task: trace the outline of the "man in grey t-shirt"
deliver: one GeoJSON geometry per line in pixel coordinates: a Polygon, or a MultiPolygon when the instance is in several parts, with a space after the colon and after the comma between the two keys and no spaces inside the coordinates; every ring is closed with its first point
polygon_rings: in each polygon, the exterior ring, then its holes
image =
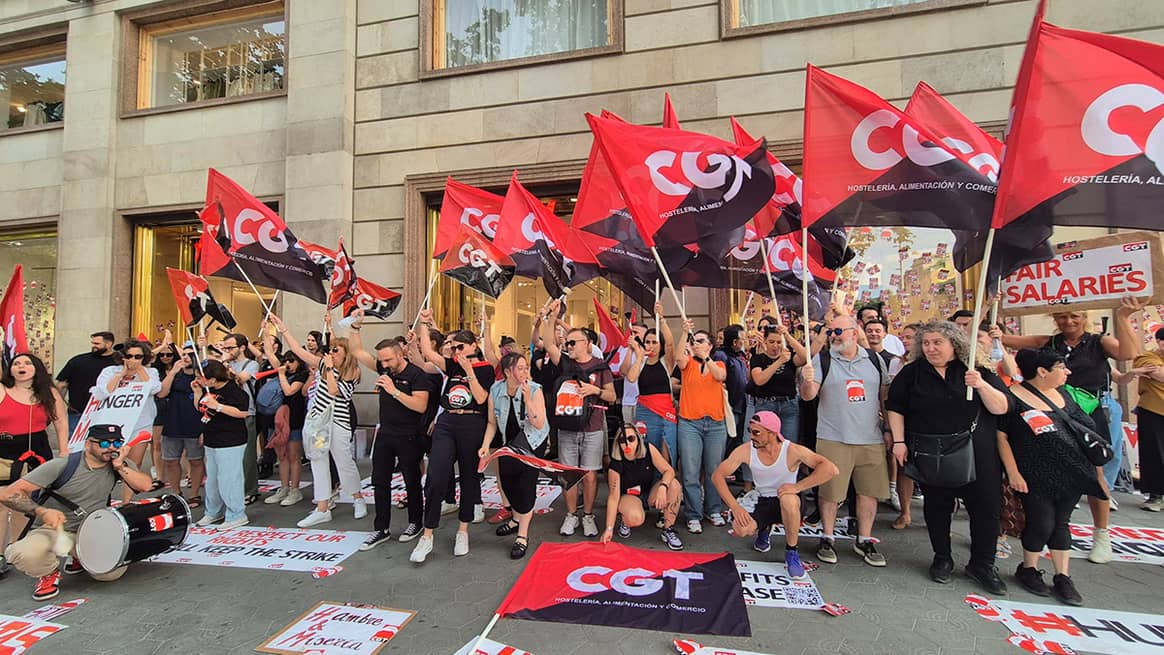
{"type": "Polygon", "coordinates": [[[257,433],[255,418],[255,401],[251,382],[259,370],[258,362],[247,357],[246,352],[249,342],[245,335],[232,333],[223,340],[224,352],[224,362],[234,374],[237,382],[247,393],[249,402],[246,424],[248,436],[243,458],[244,488],[247,506],[258,498],[258,486],[257,433]]]}
{"type": "MultiPolygon", "coordinates": [[[[12,510],[34,517],[34,527],[26,536],[10,545],[5,552],[5,558],[21,572],[40,579],[33,595],[35,600],[47,600],[58,595],[60,573],[54,547],[60,529],[75,539],[76,531],[87,514],[107,506],[110,494],[119,478],[136,491],[147,491],[152,488],[151,476],[137,470],[125,457],[128,452],[119,426],[98,424],[91,427],[76,469],[55,492],[77,506],[79,514],[51,496],[42,505],[31,499],[37,491],[51,487],[68,465],[68,457],[56,458],[40,466],[0,491],[0,503],[12,510]]],[[[95,578],[101,580],[112,580],[122,576],[123,568],[95,578]]],[[[68,572],[78,572],[75,559],[68,572]]]]}
{"type": "Polygon", "coordinates": [[[839,475],[819,487],[818,502],[824,534],[816,555],[822,562],[835,563],[837,558],[833,545],[833,533],[838,504],[845,499],[851,480],[857,495],[858,536],[853,549],[871,566],[886,566],[886,560],[875,548],[871,535],[878,500],[888,498],[889,494],[885,436],[882,419],[882,405],[888,380],[881,358],[858,345],[859,324],[852,316],[837,316],[830,319],[827,327],[829,349],[813,358],[812,364],[801,369],[800,396],[807,401],[818,398],[817,452],[838,466],[839,475]],[[823,380],[816,381],[815,371],[821,370],[821,356],[828,357],[830,366],[823,380]]]}

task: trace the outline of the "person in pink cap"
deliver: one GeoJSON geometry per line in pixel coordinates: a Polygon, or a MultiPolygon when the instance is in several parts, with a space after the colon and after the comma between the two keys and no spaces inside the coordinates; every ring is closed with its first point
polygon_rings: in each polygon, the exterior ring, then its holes
{"type": "Polygon", "coordinates": [[[712,475],[713,484],[732,514],[732,526],[735,535],[741,537],[756,535],[752,548],[760,552],[769,552],[771,528],[778,523],[785,526],[785,561],[790,577],[802,580],[806,575],[798,550],[798,540],[801,521],[801,492],[824,483],[838,474],[838,468],[826,458],[803,446],[790,442],[781,435],[781,419],[772,411],[759,411],[754,414],[748,425],[750,441],[735,448],[712,475]],[[755,489],[759,495],[754,510],[749,514],[734,497],[728,487],[726,478],[744,464],[750,465],[755,489]],[[798,481],[798,475],[801,465],[811,469],[812,473],[798,481]]]}

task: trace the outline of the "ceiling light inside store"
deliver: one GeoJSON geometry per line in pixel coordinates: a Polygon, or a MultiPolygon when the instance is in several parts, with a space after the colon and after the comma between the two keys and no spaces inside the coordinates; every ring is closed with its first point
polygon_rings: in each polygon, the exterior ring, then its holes
{"type": "Polygon", "coordinates": [[[16,110],[21,113],[26,113],[27,111],[26,107],[22,105],[16,105],[16,110]]]}

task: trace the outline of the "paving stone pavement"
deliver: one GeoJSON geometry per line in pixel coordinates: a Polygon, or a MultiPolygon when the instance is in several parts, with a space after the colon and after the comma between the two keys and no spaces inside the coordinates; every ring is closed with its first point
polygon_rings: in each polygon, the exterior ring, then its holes
{"type": "MultiPolygon", "coordinates": [[[[511,538],[496,537],[490,524],[471,526],[471,555],[452,557],[453,523],[446,521],[437,534],[436,547],[427,564],[417,568],[407,561],[413,544],[391,543],[348,558],[341,574],[317,580],[311,574],[189,565],[134,564],[118,583],[100,583],[81,576],[65,577],[59,601],[86,596],[89,602],[58,620],[69,627],[31,649],[31,655],[116,653],[122,655],[247,653],[318,601],[360,602],[413,610],[418,614],[381,652],[417,655],[450,655],[483,629],[523,567],[507,559],[511,538]]],[[[651,631],[501,619],[491,634],[493,639],[542,655],[598,654],[661,655],[674,652],[670,639],[690,636],[707,644],[781,655],[851,654],[856,655],[951,655],[1023,653],[1005,642],[1007,629],[977,617],[961,599],[978,588],[959,572],[968,555],[968,528],[964,512],[956,515],[953,530],[958,572],[949,586],[932,583],[926,573],[932,554],[924,528],[920,503],[915,503],[914,527],[900,533],[887,528],[895,513],[883,506],[875,531],[890,565],[878,570],[862,563],[845,540],[838,541],[839,564],[823,566],[812,575],[825,599],[850,607],[852,614],[835,618],[820,612],[749,607],[752,638],[676,635],[651,631]]],[[[1116,562],[1103,566],[1072,559],[1072,573],[1088,606],[1164,615],[1164,567],[1116,562]]],[[[740,559],[759,560],[782,557],[781,542],[776,538],[767,556],[752,552],[749,543],[706,525],[704,535],[681,534],[689,551],[731,551],[740,559]]],[[[0,614],[20,615],[42,604],[31,600],[32,581],[14,572],[0,582],[0,614]]],[[[307,502],[291,509],[259,503],[249,508],[253,526],[292,527],[308,510],[307,502]]],[[[1140,498],[1117,493],[1122,509],[1113,515],[1113,525],[1164,527],[1164,515],[1139,511],[1140,498]]],[[[556,534],[564,511],[560,499],[551,513],[535,517],[531,533],[531,550],[541,543],[566,539],[556,534]]],[[[369,530],[372,518],[355,522],[349,505],[341,505],[328,529],[369,530]]],[[[1009,600],[1045,603],[1018,589],[1012,578],[1017,555],[998,563],[1011,589],[1009,600]]],[[[662,551],[656,529],[640,526],[626,544],[662,551]]],[[[403,529],[404,511],[393,509],[393,529],[403,529]]],[[[804,558],[814,560],[815,540],[804,540],[804,558]]],[[[1073,520],[1090,523],[1085,503],[1073,520]]]]}

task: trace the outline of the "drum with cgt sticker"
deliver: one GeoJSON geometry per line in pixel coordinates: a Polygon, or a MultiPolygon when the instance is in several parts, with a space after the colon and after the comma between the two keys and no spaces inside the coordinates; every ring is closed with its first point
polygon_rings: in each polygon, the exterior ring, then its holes
{"type": "Polygon", "coordinates": [[[89,514],[78,530],[76,544],[77,557],[84,569],[94,575],[106,574],[130,563],[141,561],[165,552],[183,543],[186,539],[190,523],[190,508],[181,496],[164,494],[159,497],[117,507],[100,509],[89,514]]]}

